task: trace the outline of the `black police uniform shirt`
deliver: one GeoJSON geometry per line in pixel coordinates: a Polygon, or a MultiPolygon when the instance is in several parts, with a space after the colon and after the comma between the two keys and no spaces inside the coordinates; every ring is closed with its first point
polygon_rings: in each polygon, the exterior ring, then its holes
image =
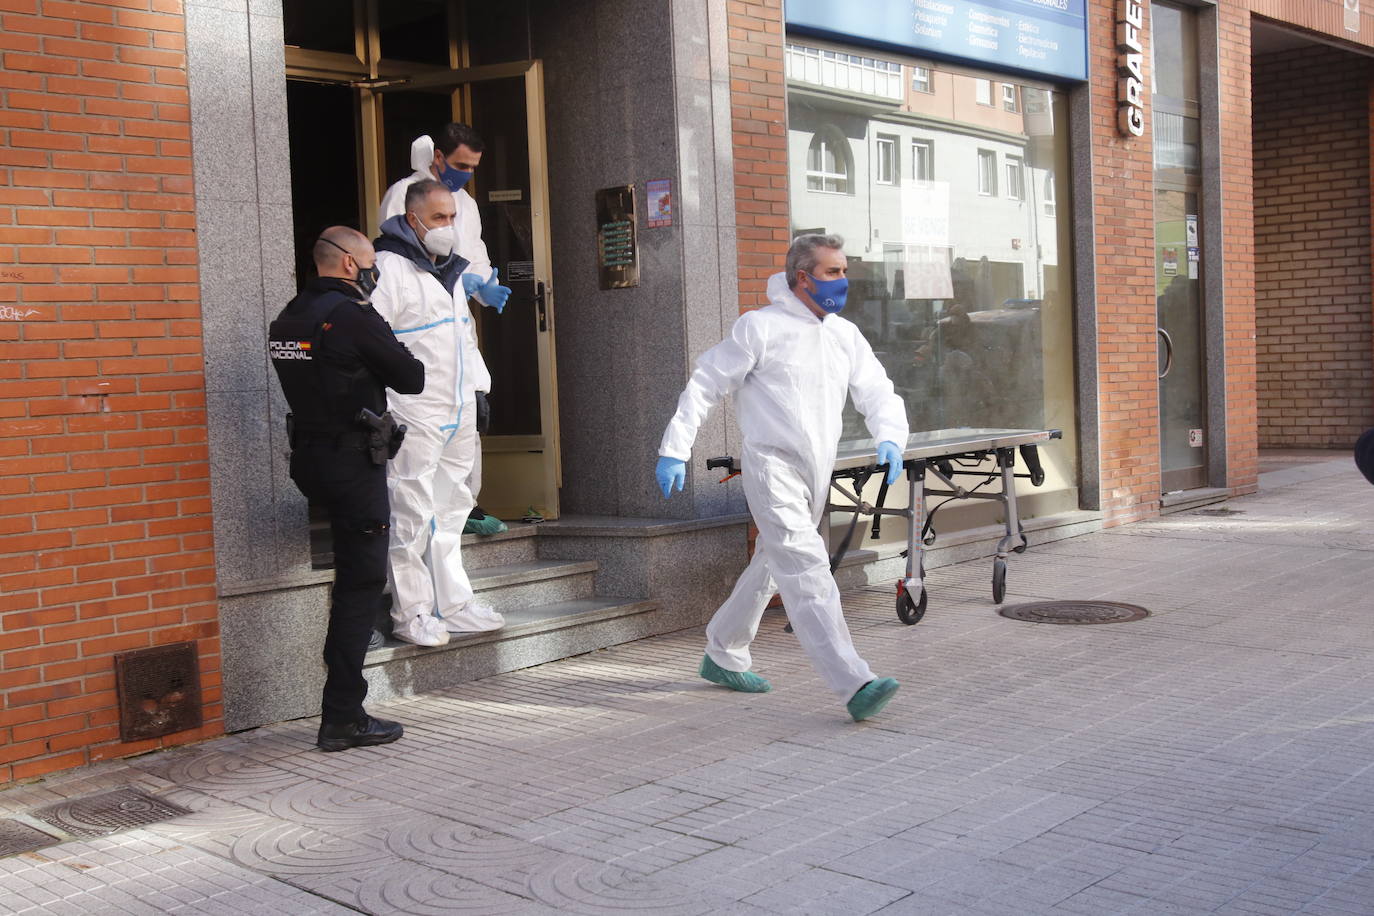
{"type": "Polygon", "coordinates": [[[385,387],[408,395],[424,390],[424,367],[395,336],[387,323],[350,281],[336,278],[312,278],[271,324],[269,331],[269,354],[291,410],[296,431],[332,434],[362,429],[356,420],[363,407],[379,415],[386,410],[385,387]]]}

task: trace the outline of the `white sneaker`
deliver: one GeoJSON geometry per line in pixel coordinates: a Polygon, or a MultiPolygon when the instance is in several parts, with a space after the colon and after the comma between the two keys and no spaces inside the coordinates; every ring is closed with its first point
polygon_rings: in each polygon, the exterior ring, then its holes
{"type": "Polygon", "coordinates": [[[441,621],[429,614],[415,614],[404,624],[393,625],[393,636],[400,640],[427,647],[436,647],[445,645],[449,640],[449,635],[441,621]]]}
{"type": "Polygon", "coordinates": [[[444,627],[448,633],[463,633],[488,631],[498,629],[506,625],[503,616],[492,608],[485,600],[474,597],[457,609],[441,613],[441,619],[444,627]]]}

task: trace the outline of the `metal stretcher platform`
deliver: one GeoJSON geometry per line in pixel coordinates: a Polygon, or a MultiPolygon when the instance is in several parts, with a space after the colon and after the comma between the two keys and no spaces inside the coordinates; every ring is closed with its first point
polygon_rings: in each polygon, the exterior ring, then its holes
{"type": "MultiPolygon", "coordinates": [[[[871,477],[886,470],[877,466],[876,445],[870,440],[840,443],[831,480],[832,491],[844,497],[845,503],[828,503],[828,512],[853,513],[848,529],[831,558],[831,571],[835,570],[850,547],[860,518],[872,517],[872,535],[877,538],[883,516],[899,516],[909,521],[905,576],[897,584],[896,609],[899,619],[910,626],[923,618],[929,597],[924,584],[923,551],[936,540],[933,519],[940,508],[955,499],[983,499],[1001,502],[1005,512],[1005,535],[999,540],[993,564],[992,597],[999,604],[1005,595],[1006,563],[1009,552],[1022,553],[1028,545],[1017,509],[1014,481],[1018,478],[1029,479],[1035,487],[1044,483],[1044,472],[1038,456],[1038,445],[1063,437],[1060,430],[962,428],[913,433],[903,449],[903,464],[908,492],[908,508],[886,508],[889,485],[882,483],[874,504],[863,501],[862,492],[871,477]],[[945,497],[934,508],[926,510],[926,496],[945,497]],[[982,488],[1001,478],[1001,490],[984,492],[982,488]],[[1027,473],[1015,473],[1018,452],[1027,473]],[[934,477],[943,488],[927,487],[927,476],[934,477]],[[979,466],[990,458],[996,461],[992,470],[979,466]],[[962,486],[957,479],[977,478],[970,486],[962,486]]],[[[733,457],[709,458],[707,467],[740,471],[733,457]]]]}

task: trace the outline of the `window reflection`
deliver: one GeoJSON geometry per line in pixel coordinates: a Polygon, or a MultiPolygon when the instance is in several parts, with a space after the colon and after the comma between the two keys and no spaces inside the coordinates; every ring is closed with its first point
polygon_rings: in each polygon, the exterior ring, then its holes
{"type": "MultiPolygon", "coordinates": [[[[1073,379],[1068,222],[1057,219],[1064,190],[1055,176],[1067,174],[1068,140],[1064,98],[1048,88],[947,70],[933,63],[859,57],[859,65],[894,76],[903,93],[895,105],[888,82],[867,83],[825,68],[827,49],[793,41],[787,46],[792,230],[835,232],[845,237],[851,285],[845,316],[859,325],[905,400],[913,431],[960,427],[1072,427],[1073,379]]],[[[866,437],[860,416],[851,408],[846,415],[845,437],[866,437]]],[[[836,61],[853,68],[855,56],[836,51],[836,61]]]]}

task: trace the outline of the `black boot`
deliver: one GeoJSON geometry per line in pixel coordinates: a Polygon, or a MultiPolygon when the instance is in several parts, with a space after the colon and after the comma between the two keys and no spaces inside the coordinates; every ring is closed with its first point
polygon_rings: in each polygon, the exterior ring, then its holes
{"type": "Polygon", "coordinates": [[[403,736],[403,728],[400,723],[375,718],[364,714],[362,721],[339,724],[321,723],[317,739],[317,746],[328,752],[345,750],[354,747],[379,745],[393,742],[403,736]]]}

